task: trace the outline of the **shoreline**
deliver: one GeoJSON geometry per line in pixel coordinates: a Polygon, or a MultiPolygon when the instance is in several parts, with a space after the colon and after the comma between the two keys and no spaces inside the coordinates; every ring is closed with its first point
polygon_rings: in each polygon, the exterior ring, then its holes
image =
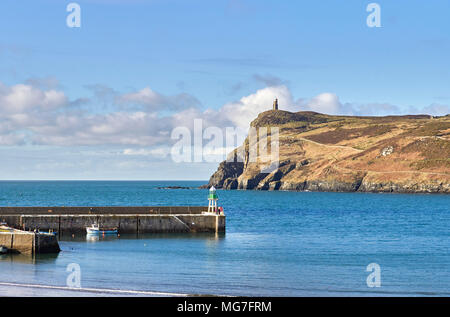
{"type": "MultiPolygon", "coordinates": [[[[53,291],[62,292],[67,294],[67,296],[93,296],[93,294],[100,296],[131,296],[154,297],[182,297],[205,296],[205,295],[165,292],[151,291],[129,290],[113,289],[91,288],[73,288],[65,286],[46,285],[5,282],[0,282],[0,296],[9,296],[3,294],[2,289],[4,286],[8,292],[8,288],[16,288],[32,290],[39,290],[40,295],[32,295],[35,296],[49,296],[45,294],[41,294],[42,289],[53,291]]],[[[65,295],[58,294],[58,296],[63,296],[65,295]]],[[[16,295],[19,296],[27,296],[25,295],[16,295]]]]}
{"type": "MultiPolygon", "coordinates": [[[[271,190],[267,189],[236,189],[220,188],[220,187],[216,190],[231,191],[241,191],[246,192],[244,191],[255,192],[286,192],[309,193],[325,193],[330,194],[337,193],[352,194],[350,193],[365,194],[391,194],[412,195],[450,195],[450,192],[416,192],[410,191],[412,192],[402,191],[344,191],[331,191],[309,190],[282,189],[271,190]]],[[[197,189],[205,189],[202,187],[208,185],[203,185],[197,189]]]]}
{"type": "MultiPolygon", "coordinates": [[[[92,288],[72,288],[65,286],[30,284],[6,282],[0,282],[0,296],[5,297],[171,297],[180,298],[203,297],[232,297],[249,296],[247,295],[225,295],[197,294],[151,291],[92,288]]],[[[441,293],[428,291],[402,292],[375,290],[369,290],[365,291],[359,290],[329,290],[319,289],[315,290],[309,289],[299,289],[303,294],[290,295],[296,297],[307,297],[314,296],[333,297],[337,296],[362,297],[409,297],[413,296],[418,297],[426,296],[433,297],[447,297],[450,293],[442,292],[441,293]]],[[[268,297],[277,297],[281,295],[273,294],[268,297]]],[[[249,295],[252,296],[259,296],[266,297],[266,295],[249,295]]]]}

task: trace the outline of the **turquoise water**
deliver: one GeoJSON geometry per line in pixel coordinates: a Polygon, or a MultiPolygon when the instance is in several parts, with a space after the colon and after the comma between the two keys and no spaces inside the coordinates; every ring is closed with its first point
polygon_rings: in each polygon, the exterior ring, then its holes
{"type": "MultiPolygon", "coordinates": [[[[83,236],[63,238],[60,242],[62,252],[56,256],[0,256],[0,282],[27,285],[66,286],[66,266],[71,263],[79,263],[81,270],[81,287],[117,290],[132,290],[197,294],[282,296],[384,296],[423,295],[450,296],[450,195],[367,194],[361,193],[264,192],[258,191],[218,191],[219,200],[227,215],[227,231],[225,235],[203,234],[128,236],[92,241],[83,236]],[[369,288],[366,283],[368,263],[378,263],[381,268],[381,288],[369,288]]],[[[163,190],[156,187],[173,185],[197,187],[205,182],[0,182],[0,206],[109,205],[206,205],[207,191],[198,189],[178,190],[163,190]]],[[[63,295],[64,291],[42,289],[31,291],[25,287],[0,285],[0,295],[34,295],[38,294],[63,295]]]]}

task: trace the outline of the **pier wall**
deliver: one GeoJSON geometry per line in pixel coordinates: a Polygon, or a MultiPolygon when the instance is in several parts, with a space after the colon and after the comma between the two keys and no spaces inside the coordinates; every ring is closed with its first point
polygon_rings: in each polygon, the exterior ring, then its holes
{"type": "Polygon", "coordinates": [[[48,253],[55,253],[60,251],[59,245],[56,237],[52,235],[35,233],[33,232],[11,232],[13,233],[0,232],[0,245],[6,246],[9,249],[25,254],[48,253]]]}
{"type": "Polygon", "coordinates": [[[58,231],[61,235],[86,233],[86,228],[96,222],[101,227],[118,228],[119,233],[158,233],[181,232],[225,232],[226,221],[224,215],[202,214],[208,207],[192,207],[187,207],[0,207],[0,221],[4,221],[10,226],[24,230],[30,230],[39,229],[44,231],[51,230],[58,231]]]}
{"type": "Polygon", "coordinates": [[[113,214],[115,215],[124,214],[200,214],[208,209],[207,207],[203,206],[79,206],[81,207],[71,206],[67,207],[63,206],[58,206],[56,207],[0,207],[0,215],[19,215],[24,214],[28,215],[35,214],[68,215],[97,214],[95,215],[108,214],[113,214]]]}

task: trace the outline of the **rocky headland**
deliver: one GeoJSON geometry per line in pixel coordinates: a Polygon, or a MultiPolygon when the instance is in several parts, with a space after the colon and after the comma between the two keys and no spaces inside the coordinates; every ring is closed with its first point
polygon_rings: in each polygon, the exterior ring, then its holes
{"type": "MultiPolygon", "coordinates": [[[[262,113],[251,123],[251,127],[279,127],[279,167],[269,173],[263,172],[264,159],[249,161],[249,149],[251,141],[248,137],[242,146],[231,153],[229,157],[236,159],[222,162],[205,187],[213,185],[221,189],[320,191],[343,192],[386,192],[409,193],[450,193],[450,116],[434,117],[427,115],[392,116],[378,117],[334,116],[311,112],[299,112],[295,113],[279,110],[271,110],[262,113]]],[[[265,138],[255,141],[270,145],[270,134],[265,138]]]]}

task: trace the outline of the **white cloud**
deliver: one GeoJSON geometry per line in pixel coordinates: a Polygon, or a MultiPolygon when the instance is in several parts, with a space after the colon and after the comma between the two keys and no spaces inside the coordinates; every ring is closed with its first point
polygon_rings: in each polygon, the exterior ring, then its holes
{"type": "Polygon", "coordinates": [[[253,94],[241,98],[239,101],[226,104],[218,110],[218,117],[228,119],[230,123],[238,127],[244,128],[248,128],[251,121],[257,117],[259,113],[272,109],[273,101],[278,97],[279,103],[283,110],[292,111],[298,111],[300,110],[295,104],[291,93],[287,87],[283,85],[279,86],[276,86],[264,88],[259,90],[253,94]]]}
{"type": "Polygon", "coordinates": [[[416,109],[412,108],[410,109],[416,113],[429,114],[440,116],[450,114],[450,106],[436,103],[432,103],[432,104],[422,109],[416,109]]]}
{"type": "Polygon", "coordinates": [[[316,112],[335,115],[375,116],[396,115],[409,114],[428,114],[438,116],[446,115],[450,113],[450,106],[441,104],[434,103],[422,108],[412,107],[406,107],[407,111],[403,110],[398,106],[386,102],[382,103],[370,102],[372,103],[341,103],[338,96],[336,94],[327,92],[316,96],[307,101],[302,100],[297,103],[298,109],[315,111],[316,112]]]}
{"type": "MultiPolygon", "coordinates": [[[[249,125],[261,112],[272,109],[273,100],[278,97],[280,109],[294,112],[308,110],[331,114],[360,115],[375,115],[402,114],[400,107],[387,103],[368,103],[364,104],[342,103],[336,94],[329,92],[320,94],[308,100],[304,99],[294,100],[292,93],[285,85],[266,87],[236,101],[227,103],[218,109],[210,108],[202,110],[197,99],[187,94],[168,96],[156,92],[147,87],[138,91],[121,95],[111,88],[94,86],[96,101],[106,95],[110,103],[120,99],[119,105],[113,104],[109,111],[97,112],[87,108],[83,110],[69,105],[73,104],[62,91],[42,88],[29,84],[21,84],[9,86],[0,83],[0,145],[18,145],[29,143],[37,145],[72,146],[118,146],[130,148],[122,153],[126,155],[143,155],[164,156],[168,151],[160,153],[162,146],[168,147],[175,141],[170,139],[171,131],[176,127],[188,127],[192,132],[194,119],[202,119],[203,128],[214,126],[222,128],[231,127],[236,128],[240,131],[248,131],[249,125]],[[120,106],[128,103],[140,104],[140,109],[126,109],[120,106]],[[143,147],[147,150],[135,150],[143,147]]],[[[443,115],[450,112],[448,105],[432,104],[422,109],[409,108],[410,113],[427,113],[437,115],[443,115]]]]}
{"type": "MultiPolygon", "coordinates": [[[[390,115],[394,115],[401,114],[400,110],[397,106],[387,103],[368,103],[364,104],[352,103],[347,103],[342,106],[341,114],[355,115],[364,116],[373,116],[390,115]]],[[[414,112],[409,112],[412,113],[414,112]]]]}
{"type": "Polygon", "coordinates": [[[310,100],[306,106],[307,109],[321,113],[330,114],[340,114],[342,109],[342,105],[339,100],[338,96],[335,93],[323,93],[318,95],[310,100]]]}
{"type": "Polygon", "coordinates": [[[130,148],[123,150],[121,154],[129,156],[151,156],[159,158],[166,158],[170,153],[170,148],[168,147],[159,147],[151,149],[140,148],[136,149],[130,148]]]}
{"type": "Polygon", "coordinates": [[[55,109],[67,105],[67,98],[63,92],[54,90],[42,90],[30,85],[20,84],[8,87],[0,83],[0,111],[1,115],[22,113],[35,110],[44,111],[54,110],[55,109]]]}
{"type": "Polygon", "coordinates": [[[0,134],[0,145],[2,146],[6,146],[21,145],[25,143],[25,136],[22,134],[10,133],[6,133],[8,134],[0,134]]]}
{"type": "Polygon", "coordinates": [[[138,91],[117,96],[117,102],[121,104],[130,105],[128,104],[142,106],[147,110],[152,111],[177,110],[184,109],[188,107],[196,107],[200,105],[199,100],[192,96],[186,93],[183,93],[171,96],[167,96],[156,92],[148,87],[146,87],[138,91]]]}

